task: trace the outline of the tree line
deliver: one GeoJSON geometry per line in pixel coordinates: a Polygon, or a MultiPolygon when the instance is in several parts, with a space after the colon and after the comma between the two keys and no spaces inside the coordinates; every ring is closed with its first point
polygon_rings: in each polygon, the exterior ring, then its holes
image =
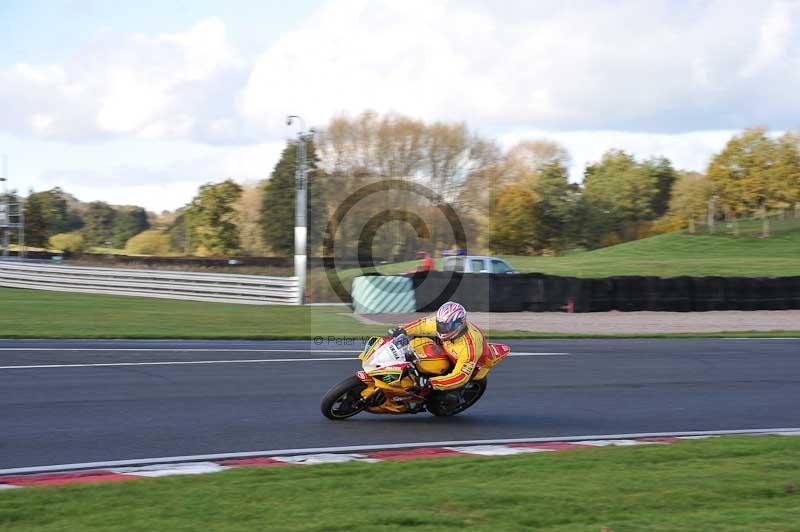
{"type": "MultiPolygon", "coordinates": [[[[454,222],[442,214],[449,208],[456,216],[470,249],[505,254],[557,253],[572,248],[591,249],[678,229],[694,231],[699,220],[761,216],[765,221],[765,236],[769,234],[768,214],[800,205],[800,135],[790,132],[778,137],[756,127],[733,136],[721,152],[712,156],[705,173],[676,169],[668,158],[658,156],[642,160],[615,148],[584,168],[580,184],[569,181],[570,155],[563,146],[548,140],[525,140],[503,150],[499,143],[456,122],[426,122],[397,114],[363,113],[357,116],[336,116],[308,144],[309,254],[320,255],[326,229],[336,220],[335,255],[354,258],[365,244],[375,256],[396,260],[414,258],[416,251],[437,251],[455,245],[454,222]],[[379,194],[359,195],[379,183],[387,185],[379,194]],[[340,220],[345,204],[350,209],[340,220]]],[[[93,246],[123,248],[130,253],[217,256],[291,255],[294,251],[294,197],[297,145],[288,141],[268,180],[239,184],[230,179],[201,186],[192,201],[177,211],[156,216],[140,207],[115,207],[102,202],[83,204],[58,189],[30,194],[25,205],[27,241],[32,245],[82,248],[93,246]]]]}
{"type": "Polygon", "coordinates": [[[150,227],[150,217],[144,208],[136,206],[114,206],[102,201],[87,203],[80,202],[60,188],[56,188],[46,191],[30,192],[24,203],[25,235],[26,244],[33,247],[54,247],[65,248],[71,251],[80,251],[89,247],[123,248],[130,239],[150,227]],[[55,237],[54,243],[49,242],[55,237]]]}

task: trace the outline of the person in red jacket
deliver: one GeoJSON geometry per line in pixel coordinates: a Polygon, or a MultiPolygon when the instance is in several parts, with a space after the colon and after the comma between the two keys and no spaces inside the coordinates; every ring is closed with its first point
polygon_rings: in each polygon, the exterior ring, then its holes
{"type": "Polygon", "coordinates": [[[420,265],[416,270],[416,272],[428,272],[434,270],[434,261],[430,255],[427,252],[421,251],[417,254],[421,256],[421,261],[420,265]]]}

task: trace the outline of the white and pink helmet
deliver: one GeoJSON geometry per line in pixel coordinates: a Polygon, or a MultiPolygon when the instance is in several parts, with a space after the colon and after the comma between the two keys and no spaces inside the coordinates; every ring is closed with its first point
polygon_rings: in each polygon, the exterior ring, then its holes
{"type": "Polygon", "coordinates": [[[466,310],[461,304],[450,301],[442,305],[438,310],[436,315],[437,333],[440,339],[444,341],[453,339],[459,335],[466,327],[466,310]]]}

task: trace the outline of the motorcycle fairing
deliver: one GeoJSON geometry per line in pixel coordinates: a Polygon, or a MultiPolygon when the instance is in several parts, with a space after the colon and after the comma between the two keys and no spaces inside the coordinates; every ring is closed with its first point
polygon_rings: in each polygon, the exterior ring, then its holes
{"type": "Polygon", "coordinates": [[[447,374],[452,369],[453,361],[450,356],[437,342],[430,338],[420,337],[412,340],[411,345],[418,357],[417,367],[422,374],[430,376],[435,376],[447,374]]]}
{"type": "Polygon", "coordinates": [[[510,347],[504,344],[494,343],[488,343],[488,348],[482,354],[478,361],[477,367],[472,378],[474,380],[479,380],[485,378],[491,368],[510,353],[510,347]]]}
{"type": "MultiPolygon", "coordinates": [[[[417,384],[414,378],[409,374],[410,366],[415,365],[419,372],[426,375],[439,375],[448,373],[452,367],[453,362],[446,350],[432,338],[419,337],[411,339],[409,344],[416,355],[416,362],[401,361],[388,355],[372,360],[373,364],[369,363],[376,351],[395,340],[390,337],[372,337],[365,346],[365,351],[358,356],[364,368],[355,375],[367,386],[360,394],[366,400],[381,392],[385,397],[380,404],[369,406],[365,409],[371,413],[398,414],[416,413],[424,410],[425,399],[411,391],[417,384]]],[[[490,343],[478,361],[473,380],[479,380],[485,378],[491,368],[509,354],[510,348],[503,344],[494,344],[490,343]]]]}

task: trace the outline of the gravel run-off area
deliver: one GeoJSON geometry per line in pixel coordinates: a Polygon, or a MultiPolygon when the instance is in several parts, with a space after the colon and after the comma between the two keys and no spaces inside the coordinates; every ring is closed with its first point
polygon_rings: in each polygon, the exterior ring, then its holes
{"type": "MultiPolygon", "coordinates": [[[[800,330],[800,310],[783,310],[779,311],[720,311],[698,312],[624,312],[614,311],[598,313],[549,313],[525,312],[503,313],[469,312],[469,319],[484,329],[554,333],[602,334],[699,333],[711,332],[800,330]]],[[[366,324],[382,324],[393,325],[407,323],[428,313],[405,313],[401,314],[379,314],[357,315],[358,320],[366,324]]]]}

